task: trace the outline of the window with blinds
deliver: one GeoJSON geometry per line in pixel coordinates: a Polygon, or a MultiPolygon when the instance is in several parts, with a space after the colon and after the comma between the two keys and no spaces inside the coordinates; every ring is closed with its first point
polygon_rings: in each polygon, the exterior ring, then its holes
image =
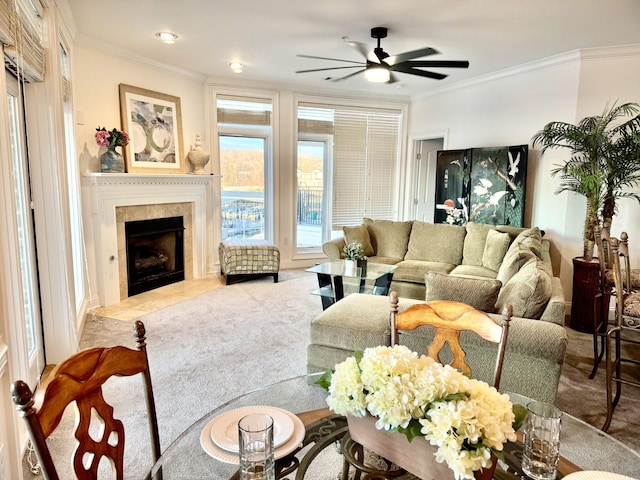
{"type": "Polygon", "coordinates": [[[398,110],[391,110],[356,108],[300,103],[298,109],[298,134],[331,134],[333,139],[331,191],[331,218],[332,230],[340,230],[343,226],[362,223],[362,217],[393,220],[397,218],[398,208],[398,174],[400,158],[400,136],[402,121],[402,112],[398,110]]]}
{"type": "Polygon", "coordinates": [[[271,183],[272,159],[271,145],[273,108],[271,99],[243,97],[226,95],[217,95],[216,104],[218,139],[221,180],[221,224],[222,238],[245,238],[268,239],[272,238],[272,187],[271,183]]]}

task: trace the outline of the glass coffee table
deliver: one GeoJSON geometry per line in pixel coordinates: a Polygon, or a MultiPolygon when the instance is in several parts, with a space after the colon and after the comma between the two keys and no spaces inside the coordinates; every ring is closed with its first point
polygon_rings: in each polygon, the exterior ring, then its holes
{"type": "Polygon", "coordinates": [[[338,260],[319,264],[305,271],[317,274],[319,288],[310,293],[321,296],[323,310],[351,293],[365,293],[377,295],[388,295],[393,273],[397,266],[367,262],[367,268],[352,267],[344,260],[338,260]]]}
{"type": "MultiPolygon", "coordinates": [[[[159,460],[146,478],[150,480],[198,480],[203,479],[222,480],[237,479],[238,464],[222,461],[205,452],[201,442],[208,441],[212,421],[226,411],[242,407],[264,405],[281,408],[296,414],[305,426],[301,448],[277,461],[281,478],[312,480],[338,479],[343,467],[342,458],[336,446],[347,430],[345,417],[335,415],[326,408],[327,392],[318,386],[308,384],[306,376],[299,376],[259,389],[236,398],[213,410],[184,431],[175,441],[164,450],[159,460]]],[[[563,419],[560,450],[561,458],[558,468],[558,480],[570,473],[581,470],[602,470],[633,477],[637,476],[640,463],[640,454],[598,429],[565,413],[563,419]]],[[[528,478],[519,472],[519,464],[522,453],[520,443],[508,443],[505,447],[508,466],[499,465],[494,476],[494,480],[519,480],[528,478]]],[[[512,394],[512,401],[525,404],[529,399],[512,394]]]]}

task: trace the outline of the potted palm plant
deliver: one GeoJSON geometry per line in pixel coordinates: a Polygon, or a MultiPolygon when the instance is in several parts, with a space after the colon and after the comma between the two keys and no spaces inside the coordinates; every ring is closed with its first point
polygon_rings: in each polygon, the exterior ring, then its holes
{"type": "Polygon", "coordinates": [[[640,196],[631,189],[640,183],[640,106],[634,103],[607,106],[602,114],[583,118],[577,125],[556,121],[549,123],[532,138],[533,146],[541,145],[543,154],[549,149],[568,149],[572,156],[551,172],[553,176],[559,175],[561,181],[556,193],[567,191],[585,196],[587,205],[583,231],[583,256],[574,258],[574,269],[572,311],[573,327],[581,331],[591,331],[593,327],[593,314],[592,299],[597,292],[599,267],[593,258],[595,242],[594,229],[598,224],[610,229],[616,210],[616,201],[624,196],[640,200],[640,196]]]}

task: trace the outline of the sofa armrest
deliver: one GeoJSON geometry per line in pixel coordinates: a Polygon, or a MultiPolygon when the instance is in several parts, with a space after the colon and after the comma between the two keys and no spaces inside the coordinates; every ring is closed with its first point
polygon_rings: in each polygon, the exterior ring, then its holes
{"type": "Polygon", "coordinates": [[[327,242],[323,244],[323,251],[330,261],[339,260],[342,258],[342,251],[346,243],[344,238],[340,237],[327,242]]]}
{"type": "Polygon", "coordinates": [[[563,288],[559,277],[551,277],[552,283],[552,292],[548,303],[540,318],[542,321],[554,323],[558,325],[563,326],[565,322],[566,301],[565,301],[563,288]]]}

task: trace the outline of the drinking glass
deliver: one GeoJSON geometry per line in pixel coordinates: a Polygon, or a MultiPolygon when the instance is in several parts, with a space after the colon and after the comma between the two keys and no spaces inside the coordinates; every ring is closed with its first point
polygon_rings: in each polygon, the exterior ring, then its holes
{"type": "Polygon", "coordinates": [[[273,420],[269,415],[256,413],[248,415],[240,419],[238,424],[240,480],[275,480],[273,436],[273,420]]]}
{"type": "Polygon", "coordinates": [[[524,446],[522,464],[522,470],[531,478],[537,480],[554,480],[556,476],[556,469],[559,457],[559,449],[562,412],[553,405],[541,402],[532,402],[527,405],[528,413],[524,426],[524,446]]]}

